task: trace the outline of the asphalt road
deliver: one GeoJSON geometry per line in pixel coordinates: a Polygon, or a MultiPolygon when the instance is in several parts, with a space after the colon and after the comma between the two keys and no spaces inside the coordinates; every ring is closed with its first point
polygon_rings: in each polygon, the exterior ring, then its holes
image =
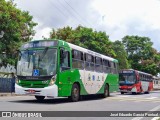
{"type": "MultiPolygon", "coordinates": [[[[103,99],[99,97],[95,96],[88,96],[86,97],[82,100],[78,102],[69,102],[67,98],[56,98],[52,99],[50,98],[46,98],[43,102],[39,102],[33,97],[35,96],[10,96],[0,97],[0,111],[160,111],[160,91],[153,91],[149,94],[136,94],[138,95],[126,94],[122,95],[119,93],[111,93],[110,97],[103,99]]],[[[129,119],[136,120],[149,120],[153,118],[151,117],[148,118],[144,117],[107,117],[95,118],[89,117],[85,118],[79,117],[75,119],[85,119],[95,120],[100,119],[109,120],[107,119],[115,120],[113,119],[119,120],[117,119],[124,120],[131,120],[129,119]]],[[[54,120],[56,119],[69,120],[73,120],[76,118],[74,117],[70,118],[64,117],[55,117],[54,120]]],[[[54,119],[52,118],[44,118],[47,119],[54,119]]],[[[33,118],[38,120],[40,118],[33,118]]]]}

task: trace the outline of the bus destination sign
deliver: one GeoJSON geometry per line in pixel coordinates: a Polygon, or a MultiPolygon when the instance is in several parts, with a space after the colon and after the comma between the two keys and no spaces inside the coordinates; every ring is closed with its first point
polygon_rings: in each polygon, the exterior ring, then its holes
{"type": "Polygon", "coordinates": [[[34,42],[30,42],[28,43],[23,45],[22,48],[22,49],[33,48],[42,47],[46,47],[57,46],[58,45],[58,41],[32,41],[34,42]]]}
{"type": "Polygon", "coordinates": [[[133,73],[133,71],[131,70],[122,70],[122,73],[133,73]]]}

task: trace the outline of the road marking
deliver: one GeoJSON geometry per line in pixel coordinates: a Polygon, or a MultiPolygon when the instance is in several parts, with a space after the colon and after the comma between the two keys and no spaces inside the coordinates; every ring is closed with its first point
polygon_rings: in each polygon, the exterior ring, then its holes
{"type": "Polygon", "coordinates": [[[154,99],[159,97],[151,97],[149,98],[145,98],[148,99],[154,99]]]}
{"type": "Polygon", "coordinates": [[[154,103],[158,103],[160,101],[151,101],[154,103]]]}
{"type": "MultiPolygon", "coordinates": [[[[152,112],[150,111],[154,112],[152,111],[158,111],[156,110],[160,109],[160,105],[148,111],[152,112]]],[[[136,117],[131,120],[140,120],[144,118],[145,117],[136,117]]]]}
{"type": "Polygon", "coordinates": [[[160,117],[155,117],[150,120],[158,120],[160,117]]]}
{"type": "Polygon", "coordinates": [[[110,97],[106,99],[112,99],[119,100],[123,99],[124,100],[145,100],[149,101],[147,100],[152,101],[153,100],[160,101],[160,99],[157,98],[159,97],[152,97],[148,98],[142,97],[141,98],[135,97],[110,97]]]}
{"type": "Polygon", "coordinates": [[[129,98],[124,97],[126,98],[122,97],[109,97],[111,98],[107,98],[107,100],[113,100],[126,101],[138,101],[151,102],[160,102],[160,99],[156,98],[158,97],[153,97],[149,99],[150,98],[131,98],[127,97],[129,98]]]}
{"type": "Polygon", "coordinates": [[[125,100],[118,100],[121,101],[127,101],[125,100]]]}
{"type": "Polygon", "coordinates": [[[130,97],[128,96],[119,96],[122,97],[130,97]]]}

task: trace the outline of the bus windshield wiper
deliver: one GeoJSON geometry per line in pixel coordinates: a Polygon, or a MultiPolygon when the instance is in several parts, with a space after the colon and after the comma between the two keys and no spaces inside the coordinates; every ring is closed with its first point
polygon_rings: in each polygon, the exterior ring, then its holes
{"type": "Polygon", "coordinates": [[[27,57],[28,67],[29,69],[30,63],[30,58],[29,51],[30,50],[26,49],[27,53],[27,57]]]}
{"type": "Polygon", "coordinates": [[[39,61],[43,61],[41,60],[43,59],[45,55],[48,50],[48,47],[46,47],[43,52],[41,58],[40,56],[39,61]]]}

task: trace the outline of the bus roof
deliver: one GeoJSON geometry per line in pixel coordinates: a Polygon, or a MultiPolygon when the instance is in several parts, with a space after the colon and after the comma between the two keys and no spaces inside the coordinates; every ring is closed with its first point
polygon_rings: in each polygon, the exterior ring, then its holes
{"type": "Polygon", "coordinates": [[[118,62],[119,61],[115,59],[108,56],[106,56],[104,55],[90,50],[76,45],[69,43],[68,43],[71,48],[76,50],[90,54],[95,56],[100,57],[104,59],[106,59],[110,61],[118,62]]]}
{"type": "MultiPolygon", "coordinates": [[[[33,40],[28,42],[23,45],[24,48],[25,44],[34,43],[38,42],[42,42],[49,41],[49,42],[53,41],[57,41],[63,45],[64,45],[68,44],[71,49],[73,49],[83,52],[93,55],[98,57],[102,57],[101,58],[109,60],[110,61],[117,62],[119,61],[111,57],[107,56],[101,54],[90,50],[76,45],[72,44],[62,40],[56,39],[49,39],[47,40],[33,40]]],[[[53,43],[50,45],[54,44],[56,43],[53,43]]]]}
{"type": "Polygon", "coordinates": [[[139,73],[152,76],[152,74],[147,73],[140,71],[132,69],[122,69],[122,71],[127,70],[137,71],[139,73]]]}

